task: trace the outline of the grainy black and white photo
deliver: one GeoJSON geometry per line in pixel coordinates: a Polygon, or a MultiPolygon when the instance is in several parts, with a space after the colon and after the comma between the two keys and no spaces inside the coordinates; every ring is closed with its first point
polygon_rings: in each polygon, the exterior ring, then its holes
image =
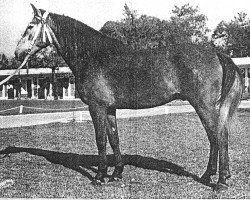
{"type": "Polygon", "coordinates": [[[0,198],[63,198],[96,199],[250,199],[250,2],[246,0],[233,1],[165,0],[0,0],[0,198]]]}

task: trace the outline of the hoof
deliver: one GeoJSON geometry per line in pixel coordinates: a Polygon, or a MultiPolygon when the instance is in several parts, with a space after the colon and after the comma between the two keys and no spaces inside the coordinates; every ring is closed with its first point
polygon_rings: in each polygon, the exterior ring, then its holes
{"type": "Polygon", "coordinates": [[[105,184],[105,180],[104,179],[98,180],[100,179],[95,179],[91,182],[92,184],[92,185],[96,186],[100,186],[104,184],[105,184]]]}
{"type": "Polygon", "coordinates": [[[226,179],[227,179],[231,178],[231,174],[227,174],[226,179]]]}
{"type": "Polygon", "coordinates": [[[227,191],[229,187],[229,185],[225,183],[217,183],[215,187],[214,186],[214,191],[218,193],[225,191],[227,191]]]}
{"type": "Polygon", "coordinates": [[[122,180],[122,177],[111,177],[108,182],[118,182],[122,180]]]}
{"type": "Polygon", "coordinates": [[[212,180],[210,176],[204,175],[200,178],[200,182],[206,184],[208,184],[212,182],[212,180]]]}

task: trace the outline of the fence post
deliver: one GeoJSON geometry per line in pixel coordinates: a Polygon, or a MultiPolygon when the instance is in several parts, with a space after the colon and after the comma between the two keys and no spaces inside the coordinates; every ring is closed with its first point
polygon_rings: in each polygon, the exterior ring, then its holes
{"type": "Polygon", "coordinates": [[[23,105],[20,105],[19,115],[20,114],[24,113],[23,112],[23,105]]]}
{"type": "Polygon", "coordinates": [[[81,123],[83,120],[83,111],[80,111],[80,119],[79,119],[81,123]]]}
{"type": "Polygon", "coordinates": [[[73,111],[73,117],[72,121],[75,122],[76,120],[75,115],[75,111],[73,111]]]}

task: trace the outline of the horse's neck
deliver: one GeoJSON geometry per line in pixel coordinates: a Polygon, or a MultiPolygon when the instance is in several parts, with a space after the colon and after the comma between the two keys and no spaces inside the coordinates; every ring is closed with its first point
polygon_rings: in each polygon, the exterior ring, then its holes
{"type": "Polygon", "coordinates": [[[92,34],[91,31],[93,31],[91,28],[83,25],[83,26],[79,28],[84,28],[82,32],[76,29],[80,29],[73,26],[69,28],[68,27],[58,26],[54,29],[52,29],[59,44],[60,45],[56,45],[61,55],[65,61],[71,69],[74,74],[77,73],[77,69],[75,69],[79,64],[81,62],[87,57],[85,56],[90,56],[90,54],[95,54],[97,49],[99,48],[98,45],[102,45],[95,42],[101,40],[98,40],[98,34],[92,34]],[[84,35],[83,33],[84,30],[84,35]]]}
{"type": "Polygon", "coordinates": [[[121,54],[126,48],[120,41],[109,38],[102,35],[102,34],[88,26],[77,21],[75,21],[67,17],[61,16],[60,21],[55,18],[53,21],[56,25],[53,31],[58,41],[60,48],[60,53],[75,75],[78,74],[79,66],[82,65],[80,70],[85,70],[82,68],[87,67],[89,61],[99,59],[99,60],[108,56],[113,55],[121,54]]]}

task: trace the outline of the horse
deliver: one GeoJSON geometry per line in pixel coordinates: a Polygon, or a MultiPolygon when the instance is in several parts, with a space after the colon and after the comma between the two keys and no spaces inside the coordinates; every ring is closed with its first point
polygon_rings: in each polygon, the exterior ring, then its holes
{"type": "Polygon", "coordinates": [[[228,188],[227,180],[230,176],[228,148],[228,136],[231,132],[231,123],[241,99],[243,86],[240,71],[229,56],[216,51],[212,48],[188,43],[178,44],[168,47],[145,50],[134,50],[120,41],[107,36],[81,22],[67,16],[51,13],[37,8],[31,4],[34,12],[34,17],[27,27],[15,50],[16,58],[21,61],[28,55],[33,55],[49,45],[54,45],[75,76],[76,88],[82,101],[89,106],[89,110],[94,127],[99,160],[98,170],[93,182],[96,185],[104,184],[107,176],[107,162],[106,147],[108,139],[114,153],[115,161],[115,168],[109,180],[111,182],[121,180],[124,167],[120,150],[116,116],[116,109],[145,109],[163,105],[177,99],[186,100],[193,106],[201,121],[207,134],[210,145],[210,153],[206,170],[201,177],[202,182],[211,183],[211,176],[216,174],[219,164],[219,177],[214,189],[219,190],[228,188]]]}

